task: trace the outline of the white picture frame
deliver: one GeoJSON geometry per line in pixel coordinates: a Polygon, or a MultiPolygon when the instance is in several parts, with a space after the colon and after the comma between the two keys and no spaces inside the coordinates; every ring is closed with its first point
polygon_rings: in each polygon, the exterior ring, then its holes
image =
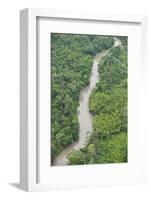
{"type": "MultiPolygon", "coordinates": [[[[87,176],[92,182],[85,181],[78,179],[75,185],[70,178],[73,174],[71,169],[68,175],[67,169],[58,168],[57,174],[66,173],[71,182],[55,183],[51,182],[51,177],[49,177],[49,181],[41,182],[38,177],[41,176],[41,166],[39,162],[39,154],[43,153],[39,149],[39,142],[37,133],[39,126],[39,120],[38,101],[39,95],[38,91],[39,83],[37,65],[38,60],[37,55],[37,48],[38,44],[37,33],[37,18],[57,19],[74,21],[78,20],[83,22],[88,21],[92,23],[107,22],[113,23],[127,24],[127,26],[133,26],[135,24],[139,25],[140,35],[141,57],[140,70],[139,74],[141,78],[139,82],[143,82],[145,75],[144,71],[146,70],[147,62],[146,54],[147,48],[146,34],[147,34],[147,25],[146,17],[140,15],[136,16],[108,14],[79,12],[67,11],[57,11],[46,9],[39,9],[32,8],[21,10],[20,15],[20,180],[21,188],[27,191],[32,191],[47,190],[80,187],[91,187],[115,185],[126,185],[146,182],[147,173],[146,172],[145,141],[145,134],[141,128],[139,141],[142,145],[142,164],[138,167],[138,173],[132,173],[136,171],[131,165],[130,170],[131,171],[128,175],[127,178],[121,175],[125,167],[119,165],[107,166],[109,165],[104,166],[104,173],[108,172],[112,174],[111,168],[117,168],[115,174],[119,172],[119,176],[117,177],[102,176],[102,181],[100,180],[100,176],[94,175],[94,179],[90,177],[91,165],[89,169],[78,166],[75,170],[81,174],[86,170],[85,177],[87,176]]],[[[97,170],[99,170],[99,166],[92,166],[97,170]]],[[[45,172],[45,176],[47,176],[47,169],[45,172]]],[[[119,29],[116,34],[120,33],[119,29]]],[[[61,179],[64,180],[65,176],[61,179]]],[[[43,172],[44,168],[42,168],[43,172]]]]}

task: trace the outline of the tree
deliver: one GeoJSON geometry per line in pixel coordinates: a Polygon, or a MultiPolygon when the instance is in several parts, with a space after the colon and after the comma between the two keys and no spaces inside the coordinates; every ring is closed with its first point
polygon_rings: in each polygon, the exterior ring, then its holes
{"type": "Polygon", "coordinates": [[[93,59],[93,57],[96,53],[112,46],[114,41],[112,36],[104,37],[106,36],[80,35],[76,34],[72,34],[52,33],[51,36],[51,124],[52,146],[53,150],[51,152],[52,156],[52,162],[61,151],[74,141],[78,141],[79,123],[77,117],[77,109],[79,105],[79,98],[81,89],[88,85],[90,76],[93,59]]]}
{"type": "Polygon", "coordinates": [[[108,137],[114,134],[115,133],[119,132],[121,128],[121,121],[120,117],[118,113],[107,114],[103,114],[101,113],[100,115],[96,115],[94,118],[93,122],[94,130],[99,133],[104,137],[108,137]]]}

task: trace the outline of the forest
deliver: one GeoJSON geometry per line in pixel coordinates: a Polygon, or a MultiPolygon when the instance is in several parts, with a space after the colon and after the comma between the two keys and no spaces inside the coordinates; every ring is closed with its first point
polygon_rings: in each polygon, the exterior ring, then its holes
{"type": "Polygon", "coordinates": [[[127,37],[119,37],[122,43],[121,47],[112,47],[108,55],[103,58],[99,64],[99,81],[97,84],[96,88],[92,93],[89,99],[89,109],[93,116],[93,131],[85,147],[77,151],[70,153],[68,157],[70,165],[83,164],[89,164],[112,163],[123,163],[128,161],[127,148],[127,142],[128,138],[127,133],[127,37]]]}
{"type": "Polygon", "coordinates": [[[110,48],[109,53],[103,58],[101,60],[99,64],[99,80],[91,94],[89,100],[89,110],[92,114],[93,118],[93,131],[90,136],[85,147],[78,150],[74,150],[68,155],[69,165],[87,164],[116,163],[127,162],[127,83],[127,37],[118,36],[118,39],[122,42],[122,46],[114,47],[114,36],[83,35],[56,33],[51,33],[51,165],[58,155],[68,146],[79,139],[79,123],[77,115],[77,109],[79,105],[79,101],[80,91],[89,84],[91,70],[93,62],[93,58],[96,54],[110,48]]]}
{"type": "Polygon", "coordinates": [[[72,34],[51,33],[51,164],[54,160],[61,151],[79,138],[79,124],[77,116],[77,108],[79,105],[79,97],[81,89],[90,83],[89,82],[90,74],[94,55],[97,53],[109,48],[113,46],[114,42],[113,37],[107,36],[84,35],[72,34]]]}

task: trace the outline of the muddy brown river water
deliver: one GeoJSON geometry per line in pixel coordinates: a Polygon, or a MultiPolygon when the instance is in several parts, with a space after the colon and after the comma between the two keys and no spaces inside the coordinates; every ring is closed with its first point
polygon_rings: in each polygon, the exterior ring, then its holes
{"type": "MultiPolygon", "coordinates": [[[[63,150],[56,158],[53,164],[53,166],[57,166],[68,165],[68,161],[67,156],[74,150],[78,150],[86,145],[86,141],[87,142],[90,135],[93,130],[92,121],[92,116],[90,112],[89,113],[89,108],[88,104],[90,95],[92,91],[96,86],[96,84],[98,81],[99,80],[98,65],[102,57],[106,56],[109,53],[110,49],[106,50],[105,50],[100,53],[98,53],[93,59],[93,63],[90,78],[90,82],[88,86],[81,90],[80,95],[79,102],[79,106],[77,110],[77,113],[80,127],[79,134],[79,139],[78,141],[73,143],[63,150]]],[[[119,46],[121,45],[121,41],[118,38],[114,37],[114,48],[115,46],[119,46]]]]}

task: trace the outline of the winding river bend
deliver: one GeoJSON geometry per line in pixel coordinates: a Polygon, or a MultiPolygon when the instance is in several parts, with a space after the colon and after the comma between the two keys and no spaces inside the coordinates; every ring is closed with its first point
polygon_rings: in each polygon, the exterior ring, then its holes
{"type": "MultiPolygon", "coordinates": [[[[110,49],[109,49],[102,51],[103,52],[97,54],[93,59],[93,63],[90,78],[90,82],[88,86],[81,90],[80,95],[79,102],[79,106],[77,110],[78,118],[80,126],[79,135],[79,139],[78,141],[73,143],[66,148],[58,155],[54,161],[53,166],[58,166],[67,165],[68,163],[68,161],[67,156],[74,150],[78,150],[86,145],[86,143],[90,135],[93,130],[92,121],[92,116],[90,112],[89,113],[89,108],[88,104],[90,95],[92,91],[95,87],[99,79],[98,66],[99,63],[102,57],[106,56],[109,53],[110,49]]],[[[121,45],[121,41],[118,38],[114,37],[114,48],[115,46],[119,46],[121,45]]]]}

